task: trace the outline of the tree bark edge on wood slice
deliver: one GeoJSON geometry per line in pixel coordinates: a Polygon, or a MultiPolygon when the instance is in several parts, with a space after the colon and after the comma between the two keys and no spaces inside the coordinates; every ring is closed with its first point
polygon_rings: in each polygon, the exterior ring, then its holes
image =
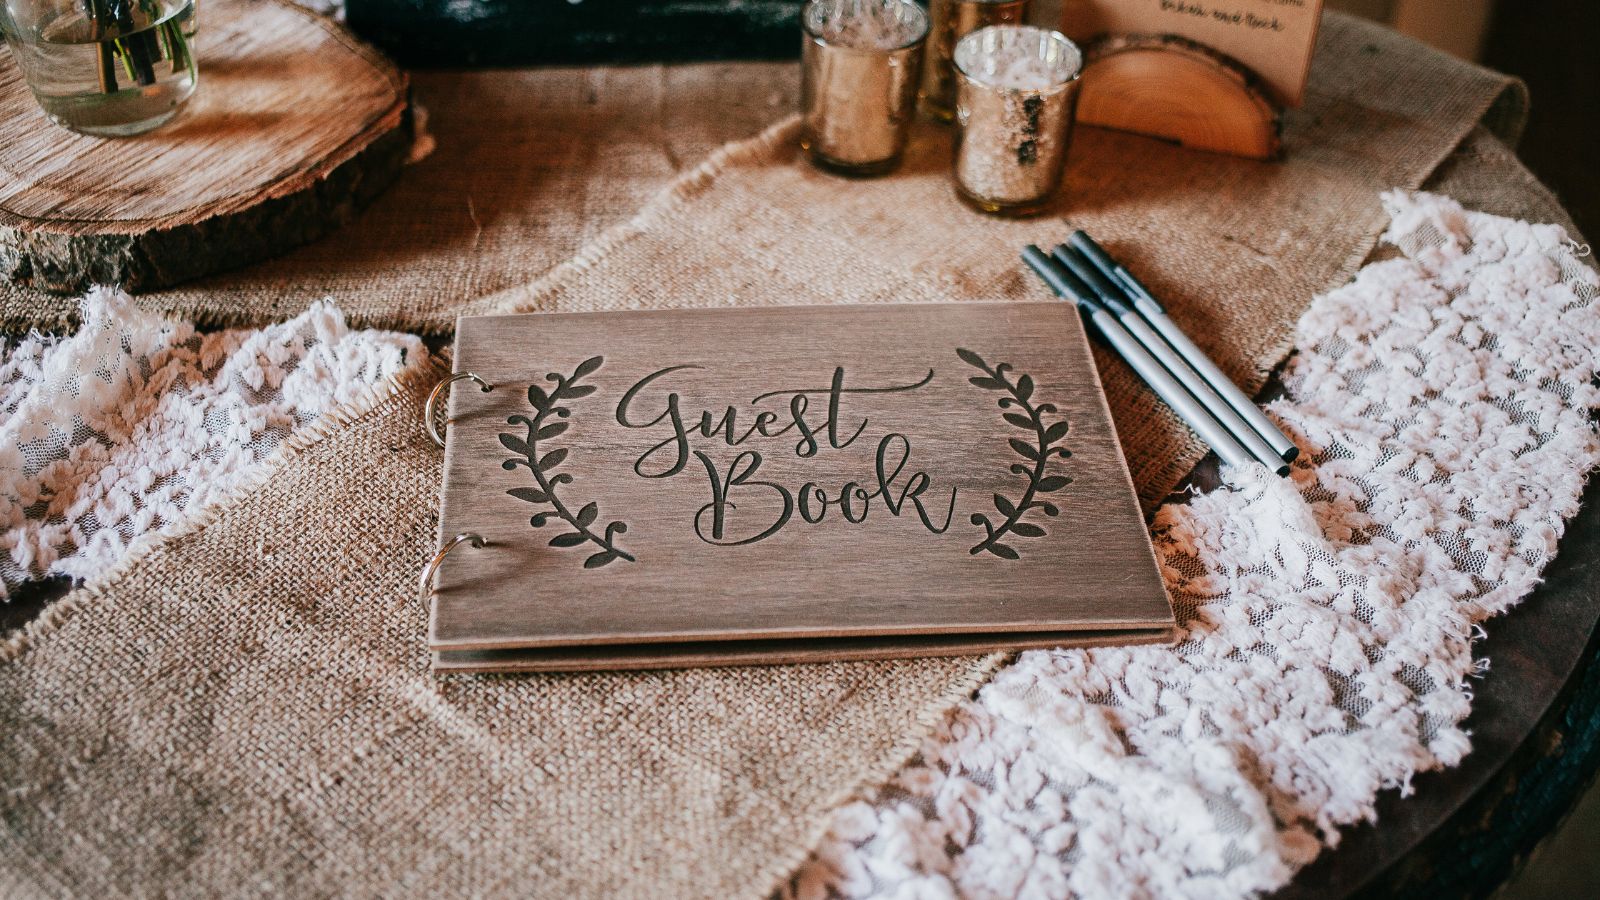
{"type": "Polygon", "coordinates": [[[350,220],[398,177],[410,154],[415,132],[408,79],[395,65],[327,18],[283,0],[211,0],[198,42],[199,80],[196,94],[173,122],[137,138],[106,139],[81,136],[46,121],[8,55],[0,56],[0,218],[0,272],[14,282],[51,293],[76,294],[96,284],[119,284],[131,292],[154,290],[265,259],[320,237],[350,220]]]}
{"type": "Polygon", "coordinates": [[[1281,152],[1281,116],[1279,108],[1271,102],[1260,80],[1242,64],[1203,44],[1176,35],[1115,34],[1092,41],[1086,49],[1086,61],[1077,114],[1080,123],[1159,137],[1192,148],[1257,159],[1275,159],[1281,152]]]}

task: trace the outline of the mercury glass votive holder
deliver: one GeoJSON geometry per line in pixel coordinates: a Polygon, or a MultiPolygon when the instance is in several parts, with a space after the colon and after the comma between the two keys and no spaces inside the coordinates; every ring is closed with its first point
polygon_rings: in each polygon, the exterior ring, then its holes
{"type": "Polygon", "coordinates": [[[1071,137],[1083,57],[1078,46],[1058,32],[1025,25],[995,25],[976,31],[959,41],[953,56],[957,77],[954,175],[959,196],[984,212],[1011,215],[1029,215],[1045,209],[1060,186],[1071,137]]]}
{"type": "Polygon", "coordinates": [[[946,123],[953,119],[957,85],[952,59],[955,46],[965,36],[977,30],[996,24],[1021,23],[1027,15],[1030,0],[929,0],[928,7],[931,25],[919,83],[919,101],[922,111],[932,118],[946,123]]]}
{"type": "Polygon", "coordinates": [[[928,31],[928,15],[915,0],[811,0],[802,11],[802,146],[816,166],[842,174],[861,176],[882,174],[897,167],[906,145],[908,124],[915,116],[917,78],[928,31]]]}

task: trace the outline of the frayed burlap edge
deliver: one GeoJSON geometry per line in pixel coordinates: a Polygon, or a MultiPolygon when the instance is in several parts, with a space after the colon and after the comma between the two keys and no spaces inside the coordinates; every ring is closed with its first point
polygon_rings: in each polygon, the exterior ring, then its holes
{"type": "Polygon", "coordinates": [[[385,403],[422,384],[432,384],[449,373],[451,358],[448,352],[428,355],[400,372],[361,390],[359,394],[295,432],[261,464],[256,472],[173,530],[149,534],[134,544],[116,566],[49,606],[34,620],[0,639],[0,664],[20,661],[32,647],[59,629],[79,611],[104,598],[128,572],[153,553],[172,542],[204,530],[269,481],[292,460],[311,449],[338,429],[355,423],[385,403]]]}
{"type": "MultiPolygon", "coordinates": [[[[675,176],[630,218],[608,228],[570,257],[531,282],[506,288],[462,304],[457,317],[533,310],[539,300],[595,266],[620,247],[709,189],[717,177],[730,168],[769,161],[779,148],[798,139],[801,121],[797,113],[776,121],[755,136],[721,146],[693,168],[675,176]],[[513,303],[512,298],[526,297],[526,301],[513,303]]],[[[259,325],[259,316],[241,310],[219,310],[197,300],[172,306],[164,314],[189,321],[202,328],[232,328],[259,325]]],[[[76,312],[66,311],[46,322],[0,322],[0,333],[28,328],[50,332],[73,328],[79,324],[76,312]]],[[[396,327],[423,335],[438,336],[452,334],[453,328],[436,327],[426,321],[399,323],[368,322],[353,314],[350,323],[362,327],[396,327]]]]}
{"type": "MultiPolygon", "coordinates": [[[[381,383],[365,388],[361,394],[292,435],[251,477],[173,531],[152,535],[137,544],[117,566],[49,607],[36,619],[0,641],[0,665],[18,663],[82,611],[113,594],[119,582],[150,555],[168,544],[207,529],[275,476],[282,469],[342,428],[355,424],[384,405],[433,384],[450,373],[452,361],[449,350],[432,355],[381,383]]],[[[769,898],[805,861],[829,828],[833,810],[880,787],[920,751],[922,744],[955,705],[968,698],[1016,655],[1012,652],[998,652],[975,658],[973,666],[914,714],[913,724],[885,755],[822,800],[820,810],[799,841],[752,875],[748,897],[769,898]]],[[[624,228],[617,228],[616,239],[625,239],[624,228]]],[[[583,270],[575,258],[572,271],[583,270]]],[[[710,171],[712,159],[701,167],[710,171]]],[[[761,137],[745,143],[757,145],[761,137]]],[[[733,145],[730,154],[742,148],[733,145]]]]}

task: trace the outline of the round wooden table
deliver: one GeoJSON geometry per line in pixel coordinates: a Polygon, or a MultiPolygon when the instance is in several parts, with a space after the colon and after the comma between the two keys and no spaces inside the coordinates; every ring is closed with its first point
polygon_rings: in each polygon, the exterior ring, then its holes
{"type": "MultiPolygon", "coordinates": [[[[1418,776],[1408,798],[1389,790],[1379,799],[1377,824],[1347,829],[1338,848],[1323,855],[1280,894],[1289,898],[1370,895],[1484,895],[1505,879],[1572,806],[1600,764],[1600,586],[1600,515],[1600,483],[1585,494],[1583,510],[1571,524],[1542,586],[1507,616],[1488,622],[1489,638],[1473,648],[1493,664],[1487,676],[1473,685],[1475,696],[1469,721],[1474,748],[1459,768],[1418,776]]],[[[1444,166],[1428,186],[1483,211],[1572,226],[1557,202],[1502,144],[1480,129],[1444,166]]],[[[68,588],[63,578],[34,585],[0,607],[0,633],[29,620],[68,588]]],[[[1192,484],[1207,488],[1217,483],[1215,460],[1206,460],[1190,478],[1192,484]]]]}

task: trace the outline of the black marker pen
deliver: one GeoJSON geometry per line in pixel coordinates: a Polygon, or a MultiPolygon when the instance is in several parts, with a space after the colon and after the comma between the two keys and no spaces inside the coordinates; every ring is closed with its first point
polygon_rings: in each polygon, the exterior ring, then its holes
{"type": "Polygon", "coordinates": [[[1085,231],[1077,230],[1070,237],[1068,243],[1122,290],[1133,306],[1236,413],[1286,462],[1295,460],[1300,450],[1181,330],[1166,314],[1164,307],[1136,277],[1107,253],[1085,231]]]}
{"type": "Polygon", "coordinates": [[[1279,455],[1208,383],[1201,375],[1128,304],[1125,293],[1080,253],[1065,244],[1054,249],[1053,257],[1093,290],[1102,303],[1150,354],[1175,377],[1191,395],[1261,463],[1280,476],[1289,475],[1290,467],[1279,455]]]}
{"type": "Polygon", "coordinates": [[[1246,465],[1256,460],[1206,408],[1162,367],[1097,299],[1094,292],[1075,275],[1034,245],[1028,245],[1022,252],[1023,259],[1059,296],[1072,301],[1119,355],[1178,416],[1229,465],[1246,465]]]}

